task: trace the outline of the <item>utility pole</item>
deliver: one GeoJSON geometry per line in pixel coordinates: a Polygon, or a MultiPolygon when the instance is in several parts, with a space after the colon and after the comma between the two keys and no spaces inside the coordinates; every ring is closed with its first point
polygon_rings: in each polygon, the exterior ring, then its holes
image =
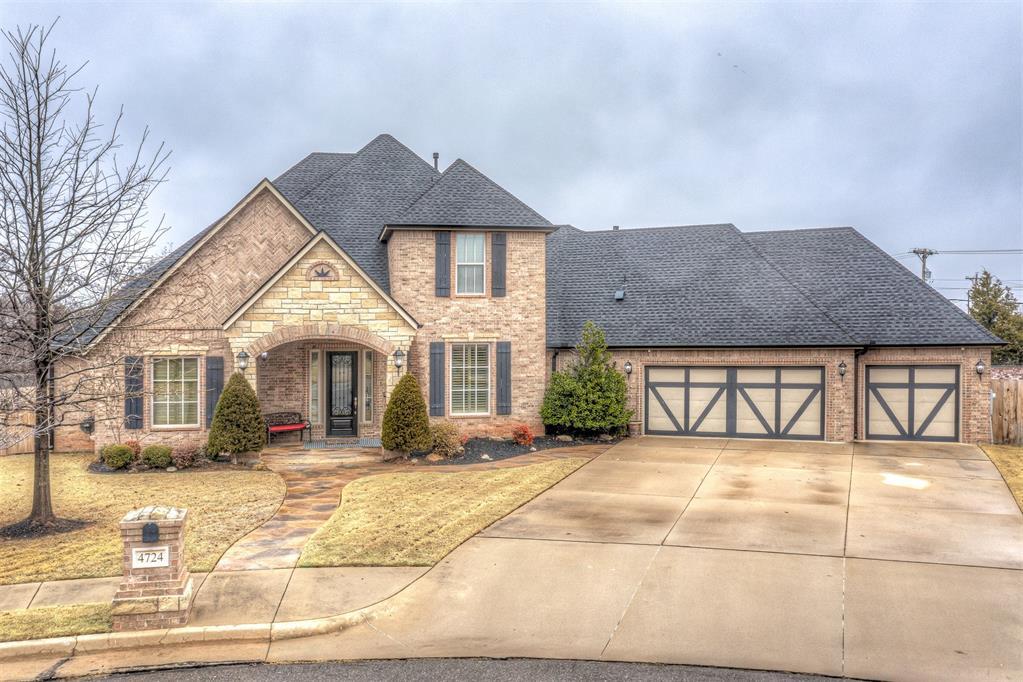
{"type": "Polygon", "coordinates": [[[926,282],[930,280],[930,272],[926,266],[927,258],[932,255],[937,255],[937,251],[925,248],[916,248],[911,251],[921,259],[921,279],[926,282]]]}
{"type": "Polygon", "coordinates": [[[972,285],[967,294],[967,311],[972,314],[972,300],[973,288],[975,288],[979,279],[980,279],[979,273],[975,273],[975,275],[971,276],[966,276],[965,279],[972,282],[972,285]]]}

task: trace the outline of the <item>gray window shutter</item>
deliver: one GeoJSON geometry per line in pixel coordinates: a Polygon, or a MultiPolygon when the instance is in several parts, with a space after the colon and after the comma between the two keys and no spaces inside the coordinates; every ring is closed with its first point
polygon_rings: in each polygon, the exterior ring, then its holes
{"type": "Polygon", "coordinates": [[[451,250],[451,236],[449,232],[439,231],[435,233],[435,295],[438,297],[450,297],[451,250]]]}
{"type": "Polygon", "coordinates": [[[506,253],[507,235],[503,232],[494,232],[491,239],[492,253],[492,283],[491,288],[493,297],[504,297],[506,294],[506,253]]]}
{"type": "Polygon", "coordinates": [[[205,404],[206,414],[206,428],[211,426],[216,406],[224,386],[224,358],[219,356],[206,356],[206,400],[205,404]]]}
{"type": "Polygon", "coordinates": [[[430,342],[429,378],[429,408],[430,416],[444,416],[445,384],[445,342],[430,342]]]}
{"type": "Polygon", "coordinates": [[[144,359],[140,357],[125,357],[125,387],[124,410],[124,425],[126,429],[135,430],[143,428],[143,392],[144,386],[143,381],[144,359]]]}
{"type": "Polygon", "coordinates": [[[496,343],[496,350],[497,354],[496,363],[497,415],[510,415],[512,410],[511,399],[511,343],[506,341],[496,343]]]}

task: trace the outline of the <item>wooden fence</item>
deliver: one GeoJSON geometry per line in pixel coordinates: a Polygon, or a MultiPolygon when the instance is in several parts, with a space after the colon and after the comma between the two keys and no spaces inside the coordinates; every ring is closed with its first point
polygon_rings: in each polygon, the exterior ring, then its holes
{"type": "Polygon", "coordinates": [[[1023,380],[1015,379],[992,379],[991,384],[991,389],[994,395],[992,409],[992,441],[996,443],[1023,445],[1023,380]]]}
{"type": "Polygon", "coordinates": [[[31,437],[32,433],[33,413],[28,410],[4,415],[0,427],[0,442],[9,442],[17,440],[7,447],[0,447],[0,456],[27,453],[32,453],[34,449],[34,439],[31,437]]]}

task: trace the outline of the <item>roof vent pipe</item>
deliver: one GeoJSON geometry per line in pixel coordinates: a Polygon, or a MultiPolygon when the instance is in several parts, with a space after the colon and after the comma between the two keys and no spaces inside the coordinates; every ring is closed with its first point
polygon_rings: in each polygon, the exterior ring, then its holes
{"type": "Polygon", "coordinates": [[[619,225],[613,225],[612,229],[615,231],[619,230],[619,225]]]}
{"type": "Polygon", "coordinates": [[[439,170],[439,153],[434,151],[432,155],[433,159],[434,165],[435,170],[439,170]]]}

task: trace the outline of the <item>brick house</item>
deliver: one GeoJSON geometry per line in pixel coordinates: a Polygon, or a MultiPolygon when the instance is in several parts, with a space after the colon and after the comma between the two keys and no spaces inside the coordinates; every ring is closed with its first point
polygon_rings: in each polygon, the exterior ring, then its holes
{"type": "MultiPolygon", "coordinates": [[[[355,154],[311,154],[273,181],[263,180],[227,214],[162,260],[139,285],[138,295],[88,341],[84,355],[128,355],[114,367],[125,396],[87,410],[97,420],[92,445],[128,437],[165,442],[203,442],[225,377],[247,355],[246,377],[254,384],[264,412],[295,411],[312,423],[313,438],[378,438],[386,399],[403,370],[417,375],[433,419],[450,419],[467,433],[503,434],[522,421],[542,430],[539,411],[548,374],[568,361],[586,319],[603,327],[619,368],[627,373],[635,433],[841,440],[864,438],[978,441],[989,437],[988,376],[977,367],[990,365],[990,349],[1001,342],[851,228],[745,233],[728,224],[592,232],[554,225],[461,159],[441,172],[388,135],[380,135],[355,154]],[[210,281],[210,294],[169,321],[156,321],[198,272],[210,281]]],[[[58,431],[57,447],[81,447],[83,436],[76,427],[58,431]]]]}

